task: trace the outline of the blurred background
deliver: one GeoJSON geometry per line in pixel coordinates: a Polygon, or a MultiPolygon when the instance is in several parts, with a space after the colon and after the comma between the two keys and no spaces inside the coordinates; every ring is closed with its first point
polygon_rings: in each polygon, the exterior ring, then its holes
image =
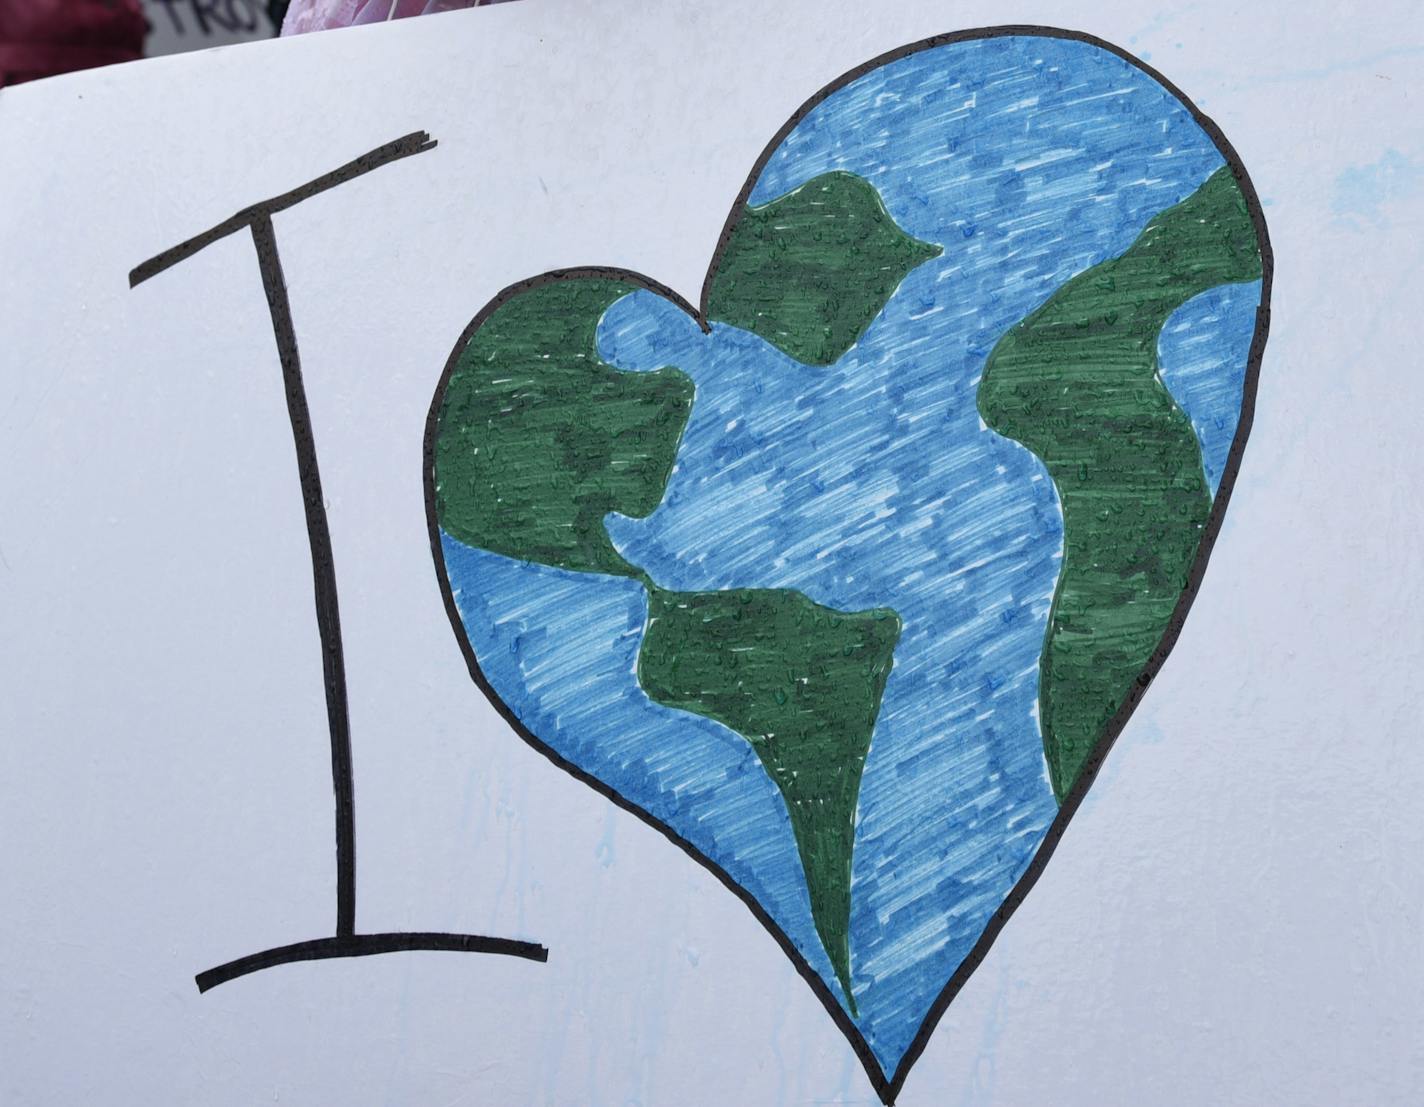
{"type": "Polygon", "coordinates": [[[503,0],[0,0],[0,87],[97,66],[269,38],[478,6],[503,0]]]}

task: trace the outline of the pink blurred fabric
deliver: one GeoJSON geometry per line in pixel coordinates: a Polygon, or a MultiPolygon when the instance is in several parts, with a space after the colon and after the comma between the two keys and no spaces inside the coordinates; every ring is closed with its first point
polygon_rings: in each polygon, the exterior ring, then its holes
{"type": "Polygon", "coordinates": [[[502,0],[292,0],[281,33],[287,35],[435,13],[485,5],[502,0]]]}
{"type": "Polygon", "coordinates": [[[141,58],[148,25],[139,0],[0,0],[0,86],[67,72],[141,58]]]}

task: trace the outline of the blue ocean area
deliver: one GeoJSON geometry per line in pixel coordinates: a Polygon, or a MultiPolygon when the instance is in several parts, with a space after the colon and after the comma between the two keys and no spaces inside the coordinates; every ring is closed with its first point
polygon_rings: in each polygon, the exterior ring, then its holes
{"type": "Polygon", "coordinates": [[[827,981],[835,978],[811,921],[809,896],[784,803],[747,740],[713,719],[653,703],[637,681],[636,664],[647,615],[647,594],[642,584],[628,578],[568,571],[471,548],[442,533],[442,548],[457,609],[485,676],[526,727],[570,761],[669,826],[722,866],[768,910],[827,981]]]}
{"type": "MultiPolygon", "coordinates": [[[[1040,460],[981,421],[975,399],[985,360],[999,338],[1075,274],[1125,251],[1153,216],[1190,195],[1224,161],[1184,107],[1143,73],[1115,56],[1078,41],[1003,36],[948,45],[895,60],[834,93],[803,118],[766,163],[750,199],[762,205],[833,169],[869,180],[902,230],[944,251],[911,272],[855,345],[831,367],[803,366],[752,333],[714,322],[709,335],[675,305],[647,291],[627,295],[606,311],[596,336],[602,359],[631,373],[675,365],[695,381],[696,397],[662,504],[645,519],[609,515],[605,527],[620,553],[665,589],[789,588],[843,611],[893,607],[903,624],[862,779],[852,871],[851,964],[857,1026],[887,1074],[897,1068],[935,1000],[1031,861],[1056,813],[1038,722],[1038,666],[1063,549],[1058,496],[1040,460]]],[[[653,704],[637,684],[636,661],[646,615],[645,589],[635,580],[548,568],[472,549],[443,537],[448,576],[470,642],[491,685],[533,734],[678,833],[755,896],[836,997],[841,990],[818,938],[785,805],[746,740],[710,718],[653,704]]],[[[1162,378],[1196,426],[1215,489],[1234,430],[1259,283],[1211,291],[1182,307],[1162,333],[1162,378]]]]}
{"type": "Polygon", "coordinates": [[[1192,423],[1202,449],[1203,465],[1213,497],[1218,490],[1239,421],[1248,355],[1255,332],[1257,310],[1261,301],[1260,280],[1216,287],[1193,298],[1171,315],[1161,330],[1158,345],[1159,376],[1192,423]]]}

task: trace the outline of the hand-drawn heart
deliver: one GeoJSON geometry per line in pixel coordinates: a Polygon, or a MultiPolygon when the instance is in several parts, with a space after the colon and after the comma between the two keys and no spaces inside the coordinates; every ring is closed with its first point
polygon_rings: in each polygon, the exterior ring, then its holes
{"type": "Polygon", "coordinates": [[[855,1048],[881,1098],[890,1103],[941,1014],[1032,884],[1180,628],[1204,570],[1244,448],[1267,324],[1271,257],[1259,203],[1241,165],[1217,128],[1145,64],[1088,35],[1038,28],[997,28],[928,39],[857,68],[814,96],[771,142],[733,206],[696,309],[654,280],[611,268],[565,269],[511,286],[480,312],[455,346],[432,405],[425,448],[431,542],[452,622],[475,680],[524,740],[677,843],[745,901],[796,964],[855,1048]]]}

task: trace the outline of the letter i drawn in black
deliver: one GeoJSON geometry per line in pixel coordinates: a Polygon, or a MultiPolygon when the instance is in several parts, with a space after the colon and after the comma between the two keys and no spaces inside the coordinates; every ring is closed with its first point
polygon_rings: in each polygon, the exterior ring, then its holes
{"type": "Polygon", "coordinates": [[[382,146],[291,191],[242,209],[230,218],[136,266],[128,276],[132,289],[226,237],[247,229],[252,235],[277,347],[295,448],[311,552],[316,616],[321,644],[335,802],[337,905],[335,934],[258,952],[196,974],[199,992],[248,974],[285,963],[416,950],[436,950],[510,955],[544,963],[548,949],[537,943],[485,936],[428,932],[358,933],[355,926],[356,896],[354,783],[345,671],[333,555],[312,428],[289,301],[271,216],[389,163],[433,149],[436,144],[426,132],[415,132],[382,146]]]}

